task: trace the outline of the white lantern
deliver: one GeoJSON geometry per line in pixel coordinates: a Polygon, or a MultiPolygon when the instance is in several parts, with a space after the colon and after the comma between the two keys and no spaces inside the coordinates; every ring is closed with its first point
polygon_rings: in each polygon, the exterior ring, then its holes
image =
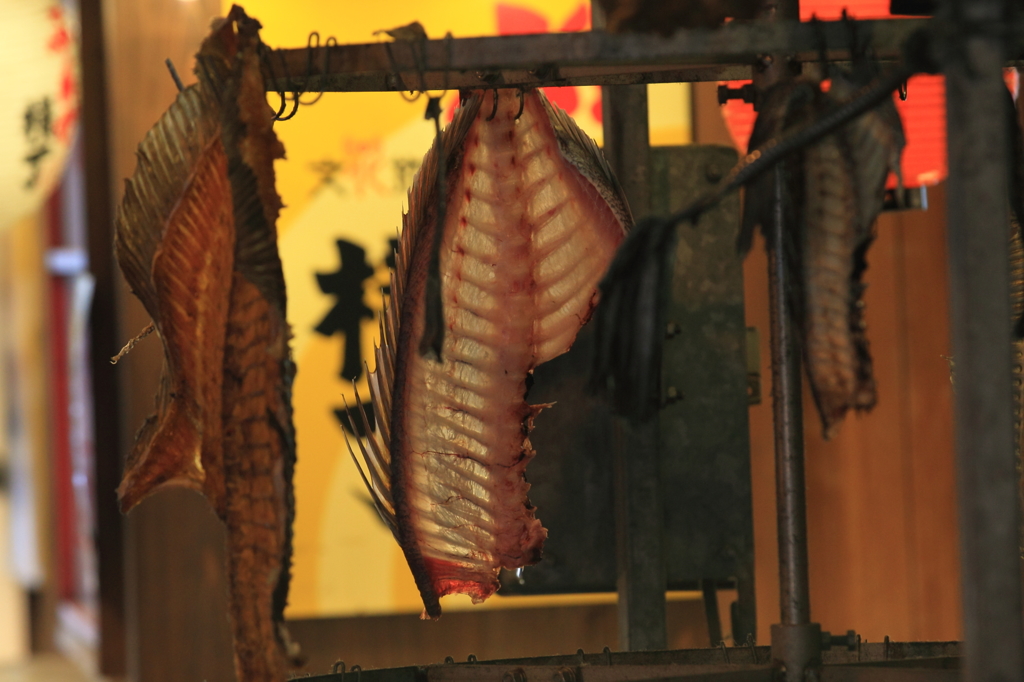
{"type": "Polygon", "coordinates": [[[5,102],[0,109],[0,230],[38,209],[60,177],[75,132],[78,114],[78,80],[77,49],[62,4],[54,0],[0,0],[0,88],[5,102]]]}

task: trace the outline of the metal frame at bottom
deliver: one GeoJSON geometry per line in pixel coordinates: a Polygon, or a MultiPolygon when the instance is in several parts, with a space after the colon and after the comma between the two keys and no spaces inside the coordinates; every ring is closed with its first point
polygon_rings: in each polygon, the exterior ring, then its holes
{"type": "MultiPolygon", "coordinates": [[[[774,682],[783,670],[772,659],[771,646],[740,646],[685,650],[612,652],[606,648],[603,652],[587,654],[580,649],[577,654],[488,661],[455,662],[450,658],[439,664],[367,670],[354,666],[349,670],[340,660],[329,674],[307,678],[312,681],[339,682],[658,682],[706,680],[710,682],[774,682]]],[[[887,642],[859,643],[854,646],[823,650],[819,682],[952,682],[959,679],[961,644],[956,642],[887,642]]]]}

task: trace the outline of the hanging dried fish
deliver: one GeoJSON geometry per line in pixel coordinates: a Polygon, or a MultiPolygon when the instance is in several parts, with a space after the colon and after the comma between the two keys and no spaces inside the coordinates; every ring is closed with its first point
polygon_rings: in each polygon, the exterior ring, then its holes
{"type": "Polygon", "coordinates": [[[273,159],[283,157],[283,148],[272,131],[273,114],[266,102],[258,56],[260,25],[235,6],[226,19],[219,20],[198,54],[200,83],[185,90],[140,144],[138,168],[129,183],[116,220],[115,248],[123,273],[153,320],[164,346],[165,364],[155,413],[140,430],[118,493],[124,513],[163,485],[183,484],[203,491],[227,527],[229,604],[234,631],[236,673],[242,682],[275,682],[285,679],[295,653],[282,622],[290,575],[294,439],[289,398],[294,371],[289,352],[283,276],[277,251],[275,223],[281,204],[274,188],[273,159]]]}
{"type": "Polygon", "coordinates": [[[805,299],[803,326],[804,352],[808,376],[823,424],[824,436],[830,439],[848,409],[852,407],[867,409],[874,405],[874,385],[865,346],[858,343],[858,337],[862,338],[860,304],[861,289],[855,277],[857,255],[863,244],[859,228],[854,172],[848,149],[840,135],[830,135],[803,151],[805,196],[802,255],[805,299]]]}
{"type": "MultiPolygon", "coordinates": [[[[595,308],[598,282],[632,221],[622,194],[598,148],[565,113],[551,105],[539,91],[499,90],[473,93],[463,103],[441,140],[427,155],[411,190],[392,282],[392,301],[382,320],[381,343],[369,384],[378,426],[359,446],[366,470],[359,466],[377,507],[403,549],[424,602],[426,617],[440,616],[440,596],[461,592],[480,602],[497,590],[499,568],[515,569],[537,562],[546,534],[528,500],[524,469],[535,453],[528,437],[535,417],[546,405],[528,405],[525,398],[532,368],[566,351],[595,308]],[[427,271],[436,230],[442,230],[440,259],[441,293],[446,328],[440,362],[421,356],[418,347],[424,328],[427,271]],[[446,211],[438,216],[437,173],[440,158],[446,162],[446,211]]],[[[361,410],[349,418],[366,420],[361,410]]]]}
{"type": "MultiPolygon", "coordinates": [[[[805,365],[827,439],[833,435],[848,409],[868,410],[875,405],[876,393],[863,313],[863,274],[866,269],[866,251],[873,238],[872,228],[883,203],[886,178],[891,170],[898,174],[903,141],[902,126],[890,98],[832,134],[827,135],[784,162],[785,185],[784,220],[791,228],[785,241],[789,268],[799,274],[791,295],[796,325],[802,330],[805,365]]],[[[801,78],[782,82],[764,94],[750,145],[756,148],[785,131],[803,125],[856,95],[856,86],[870,81],[875,72],[865,63],[856,74],[835,74],[831,92],[825,95],[814,82],[801,78]]],[[[761,224],[769,243],[773,222],[774,197],[771,177],[759,177],[748,185],[739,247],[742,253],[749,249],[755,225],[761,224]]]]}

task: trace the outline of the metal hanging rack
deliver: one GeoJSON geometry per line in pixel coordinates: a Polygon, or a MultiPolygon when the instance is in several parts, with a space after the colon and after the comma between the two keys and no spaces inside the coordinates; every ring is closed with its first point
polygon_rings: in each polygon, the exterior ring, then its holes
{"type": "MultiPolygon", "coordinates": [[[[629,492],[636,479],[648,476],[656,443],[649,425],[621,425],[640,446],[619,461],[618,513],[629,521],[619,539],[620,644],[636,653],[605,653],[487,662],[475,661],[373,671],[339,669],[320,679],[352,682],[396,682],[428,680],[543,680],[610,682],[647,679],[774,680],[783,672],[787,680],[967,680],[971,682],[1024,681],[1024,641],[1018,537],[1020,511],[1012,434],[1007,227],[1009,223],[1007,173],[1009,143],[1003,117],[1000,69],[1024,53],[1024,28],[1007,0],[946,0],[937,18],[855,21],[859,38],[869,40],[879,61],[896,61],[908,37],[920,29],[931,30],[947,85],[949,167],[948,230],[953,346],[957,361],[955,416],[965,642],[863,644],[829,636],[810,620],[798,356],[786,302],[787,273],[783,258],[770,257],[772,360],[780,555],[781,619],[772,629],[772,645],[668,652],[648,651],[665,647],[664,579],[656,564],[659,527],[641,522],[656,501],[629,492]]],[[[267,79],[268,92],[399,92],[413,84],[423,90],[588,85],[605,85],[605,149],[637,214],[648,210],[648,156],[644,83],[772,78],[754,67],[765,54],[796,61],[851,60],[850,21],[800,23],[797,0],[779,0],[775,5],[777,21],[679,32],[672,37],[586,33],[413,40],[275,50],[276,74],[267,79]]]]}

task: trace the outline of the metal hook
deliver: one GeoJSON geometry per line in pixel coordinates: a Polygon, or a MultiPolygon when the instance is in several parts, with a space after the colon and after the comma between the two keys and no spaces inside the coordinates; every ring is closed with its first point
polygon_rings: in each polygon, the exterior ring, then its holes
{"type": "Polygon", "coordinates": [[[723,650],[725,656],[725,660],[726,664],[730,663],[729,651],[724,640],[722,640],[717,647],[723,650]]]}
{"type": "MultiPolygon", "coordinates": [[[[324,94],[323,81],[329,75],[330,53],[332,47],[338,46],[338,41],[334,36],[330,36],[324,42],[323,46],[319,48],[323,50],[323,62],[320,74],[321,78],[321,87],[314,99],[308,102],[300,102],[306,106],[317,103],[324,94]]],[[[308,84],[308,76],[307,78],[307,86],[308,84]]]]}
{"type": "Polygon", "coordinates": [[[497,113],[499,100],[498,89],[492,89],[493,97],[493,106],[492,110],[490,114],[485,120],[489,122],[493,120],[497,113]]]}
{"type": "Polygon", "coordinates": [[[478,659],[476,655],[474,654],[469,654],[467,658],[467,662],[472,663],[476,663],[478,659]]]}
{"type": "Polygon", "coordinates": [[[421,93],[413,90],[407,87],[396,62],[391,46],[392,42],[384,42],[385,49],[391,69],[398,87],[398,92],[406,102],[413,102],[417,100],[421,93]],[[411,97],[407,96],[405,92],[413,93],[411,97]]]}
{"type": "Polygon", "coordinates": [[[606,658],[606,664],[611,667],[612,664],[612,653],[609,647],[605,646],[602,651],[606,658]]]}
{"type": "MultiPolygon", "coordinates": [[[[271,60],[266,54],[271,50],[261,40],[258,47],[258,52],[260,59],[261,66],[265,66],[269,74],[269,80],[276,83],[277,79],[271,60]]],[[[280,120],[281,116],[287,107],[286,91],[282,89],[275,91],[281,99],[281,103],[273,118],[275,120],[280,120]]]]}
{"type": "MultiPolygon", "coordinates": [[[[299,93],[299,95],[309,92],[309,82],[313,74],[312,72],[313,52],[321,48],[320,41],[320,35],[316,30],[309,34],[307,41],[307,60],[306,75],[303,84],[303,93],[299,93]]],[[[330,36],[324,43],[324,50],[323,67],[320,72],[321,78],[326,77],[329,58],[329,50],[327,47],[333,39],[335,44],[337,44],[337,40],[330,36]]],[[[299,103],[304,106],[308,106],[314,104],[323,96],[323,92],[322,86],[313,100],[306,102],[300,101],[299,103]]]]}
{"type": "Polygon", "coordinates": [[[906,101],[908,97],[908,86],[907,81],[903,81],[898,90],[899,97],[901,101],[906,101]]]}
{"type": "Polygon", "coordinates": [[[331,670],[331,674],[339,674],[344,675],[346,671],[346,665],[343,660],[339,659],[332,665],[331,670]]]}
{"type": "Polygon", "coordinates": [[[351,669],[352,672],[356,673],[357,677],[357,682],[361,682],[361,673],[362,669],[360,665],[353,665],[351,669]]]}
{"type": "Polygon", "coordinates": [[[517,113],[514,118],[514,120],[518,121],[522,115],[524,110],[525,104],[525,91],[523,88],[519,88],[518,91],[519,104],[519,108],[517,113]]]}
{"type": "Polygon", "coordinates": [[[409,44],[410,49],[420,82],[420,92],[426,92],[428,88],[426,84],[425,77],[426,47],[426,36],[418,41],[410,41],[409,44]],[[420,48],[420,52],[417,52],[417,44],[420,48]]]}
{"type": "MultiPolygon", "coordinates": [[[[293,89],[292,107],[289,113],[283,116],[278,116],[276,120],[283,121],[289,120],[294,117],[297,112],[299,104],[299,99],[304,90],[304,86],[301,90],[297,87],[293,89]]],[[[282,97],[287,103],[287,87],[293,85],[292,79],[288,70],[287,63],[282,50],[275,50],[281,64],[286,85],[286,89],[282,97]]],[[[311,65],[311,59],[307,52],[307,63],[311,65]]]]}

